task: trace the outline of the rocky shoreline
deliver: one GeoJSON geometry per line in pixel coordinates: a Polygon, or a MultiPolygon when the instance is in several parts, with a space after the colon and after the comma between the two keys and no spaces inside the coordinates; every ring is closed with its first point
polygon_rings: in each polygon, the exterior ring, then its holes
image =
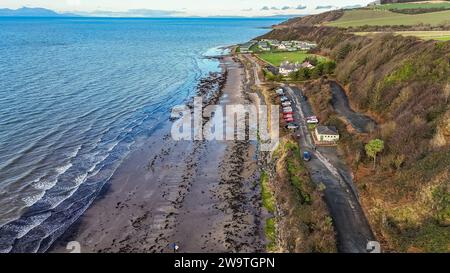
{"type": "MultiPolygon", "coordinates": [[[[261,222],[261,206],[255,145],[248,141],[174,141],[167,132],[171,124],[169,124],[149,140],[143,140],[140,146],[129,155],[108,184],[108,190],[86,212],[66,235],[56,242],[51,252],[67,252],[65,247],[69,241],[76,241],[80,243],[82,252],[148,252],[152,253],[171,252],[170,244],[177,243],[180,247],[180,252],[264,252],[264,234],[261,222]]],[[[242,65],[231,56],[220,57],[222,73],[213,73],[199,82],[196,95],[203,97],[203,107],[214,104],[221,105],[250,103],[243,93],[244,74],[242,65]]]]}

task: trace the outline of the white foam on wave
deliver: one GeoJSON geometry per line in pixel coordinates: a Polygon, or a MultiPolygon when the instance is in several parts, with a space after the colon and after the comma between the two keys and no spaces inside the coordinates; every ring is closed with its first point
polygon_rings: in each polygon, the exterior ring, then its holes
{"type": "Polygon", "coordinates": [[[25,203],[25,207],[30,207],[32,206],[40,200],[42,199],[45,194],[45,191],[39,191],[33,195],[27,196],[21,199],[25,203]]]}
{"type": "Polygon", "coordinates": [[[68,163],[62,166],[58,167],[55,169],[58,176],[65,173],[68,169],[70,169],[73,165],[72,163],[68,163]]]}
{"type": "Polygon", "coordinates": [[[80,175],[75,178],[74,182],[75,184],[74,188],[78,188],[86,179],[88,175],[87,174],[87,173],[80,175]]]}
{"type": "Polygon", "coordinates": [[[82,145],[79,145],[73,152],[68,154],[70,160],[71,159],[72,159],[76,157],[81,149],[82,145]]]}
{"type": "MultiPolygon", "coordinates": [[[[111,152],[115,148],[120,144],[120,140],[104,144],[106,145],[102,148],[96,147],[101,149],[89,157],[92,160],[94,164],[83,174],[78,175],[73,181],[73,185],[69,187],[66,195],[59,198],[57,197],[49,197],[48,201],[52,201],[51,209],[54,209],[66,200],[72,197],[78,189],[87,179],[96,175],[100,172],[101,168],[99,165],[107,159],[111,152]]],[[[33,187],[38,190],[38,192],[22,199],[25,203],[27,207],[31,207],[44,197],[47,191],[51,189],[57,185],[59,177],[73,167],[73,163],[68,163],[55,169],[56,174],[54,175],[54,179],[50,179],[46,181],[41,178],[34,180],[33,187]]],[[[49,210],[48,212],[40,215],[30,217],[29,222],[18,230],[18,239],[22,238],[35,228],[42,224],[47,219],[53,214],[49,210]]],[[[79,146],[74,152],[69,155],[71,159],[78,156],[81,146],[79,146]]],[[[110,178],[115,171],[114,169],[108,178],[110,178]]],[[[9,251],[12,249],[5,249],[4,251],[9,251]]],[[[128,148],[133,144],[129,144],[128,148]]]]}
{"type": "MultiPolygon", "coordinates": [[[[109,155],[104,155],[106,156],[101,156],[101,159],[97,161],[97,163],[92,165],[92,167],[84,174],[77,176],[74,180],[75,184],[74,186],[67,189],[68,190],[68,194],[62,198],[58,198],[60,200],[55,200],[56,198],[53,198],[52,202],[50,203],[52,204],[51,208],[53,209],[57,207],[63,202],[69,198],[71,198],[75,192],[76,192],[80,185],[84,183],[88,178],[96,175],[100,170],[100,168],[98,168],[95,172],[95,170],[99,164],[103,162],[108,156],[109,155]]],[[[95,155],[92,156],[95,157],[99,154],[98,153],[95,155]]]]}
{"type": "Polygon", "coordinates": [[[40,225],[47,219],[51,216],[51,212],[47,212],[42,214],[29,217],[29,221],[26,225],[21,227],[18,231],[17,239],[20,239],[30,232],[31,230],[40,225]]]}
{"type": "Polygon", "coordinates": [[[56,173],[56,177],[54,179],[46,180],[41,180],[41,178],[37,181],[35,180],[33,184],[33,187],[38,190],[42,190],[47,191],[54,187],[57,183],[58,182],[58,178],[73,166],[73,164],[72,163],[68,163],[55,169],[56,173]]]}
{"type": "Polygon", "coordinates": [[[12,250],[12,246],[7,247],[9,248],[4,249],[0,249],[0,253],[3,254],[11,253],[9,252],[12,250]]]}
{"type": "Polygon", "coordinates": [[[37,179],[33,181],[33,188],[39,191],[36,194],[24,197],[22,200],[25,204],[25,207],[31,207],[44,197],[45,193],[56,185],[58,181],[58,178],[73,166],[73,164],[72,163],[68,163],[55,169],[56,175],[54,179],[46,180],[41,180],[42,178],[37,179]]]}
{"type": "Polygon", "coordinates": [[[57,179],[54,179],[50,180],[46,180],[38,181],[37,183],[33,184],[33,187],[38,190],[41,190],[46,191],[54,187],[57,183],[57,179]]]}

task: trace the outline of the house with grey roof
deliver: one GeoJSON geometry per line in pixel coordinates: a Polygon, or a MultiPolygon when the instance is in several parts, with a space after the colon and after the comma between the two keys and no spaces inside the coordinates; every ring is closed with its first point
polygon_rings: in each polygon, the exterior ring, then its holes
{"type": "Polygon", "coordinates": [[[340,136],[336,127],[332,126],[324,126],[320,125],[315,128],[315,136],[318,141],[323,142],[327,142],[334,143],[338,141],[340,137],[340,136]]]}
{"type": "Polygon", "coordinates": [[[294,63],[290,63],[289,61],[285,61],[283,62],[282,62],[279,68],[279,73],[284,76],[288,76],[291,73],[299,70],[302,66],[298,62],[294,63]]]}

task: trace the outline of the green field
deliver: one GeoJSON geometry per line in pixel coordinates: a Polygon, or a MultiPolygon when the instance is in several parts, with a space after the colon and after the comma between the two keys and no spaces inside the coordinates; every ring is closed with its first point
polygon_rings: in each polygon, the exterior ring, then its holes
{"type": "Polygon", "coordinates": [[[328,59],[322,56],[311,54],[309,54],[304,51],[297,51],[295,52],[269,52],[258,54],[259,57],[265,61],[275,66],[280,66],[281,62],[288,61],[292,63],[298,62],[300,63],[304,61],[308,56],[316,56],[319,61],[325,61],[328,59]]]}
{"type": "MultiPolygon", "coordinates": [[[[413,36],[426,40],[432,40],[449,41],[450,39],[450,31],[399,31],[393,33],[396,34],[406,36],[413,36]]],[[[362,35],[362,36],[378,34],[383,33],[381,32],[354,32],[355,35],[362,35]]]]}
{"type": "Polygon", "coordinates": [[[450,10],[418,14],[411,15],[407,14],[401,14],[385,10],[363,9],[358,9],[356,10],[351,10],[345,11],[344,15],[337,20],[326,23],[327,26],[342,27],[344,28],[349,27],[355,27],[367,25],[372,26],[404,25],[416,25],[421,23],[424,24],[437,25],[443,23],[450,23],[450,10]]]}
{"type": "Polygon", "coordinates": [[[392,10],[413,9],[450,9],[450,2],[421,2],[417,3],[397,3],[378,5],[371,7],[372,8],[376,10],[392,10]]]}

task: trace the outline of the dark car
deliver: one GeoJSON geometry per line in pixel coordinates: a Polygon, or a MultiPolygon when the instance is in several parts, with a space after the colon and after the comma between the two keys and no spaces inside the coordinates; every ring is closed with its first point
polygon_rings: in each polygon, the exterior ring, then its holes
{"type": "Polygon", "coordinates": [[[295,130],[299,128],[299,126],[297,124],[293,123],[289,123],[286,125],[286,129],[288,129],[295,130]]]}
{"type": "Polygon", "coordinates": [[[312,158],[310,153],[308,152],[304,152],[303,155],[303,160],[307,162],[311,160],[312,158]]]}

